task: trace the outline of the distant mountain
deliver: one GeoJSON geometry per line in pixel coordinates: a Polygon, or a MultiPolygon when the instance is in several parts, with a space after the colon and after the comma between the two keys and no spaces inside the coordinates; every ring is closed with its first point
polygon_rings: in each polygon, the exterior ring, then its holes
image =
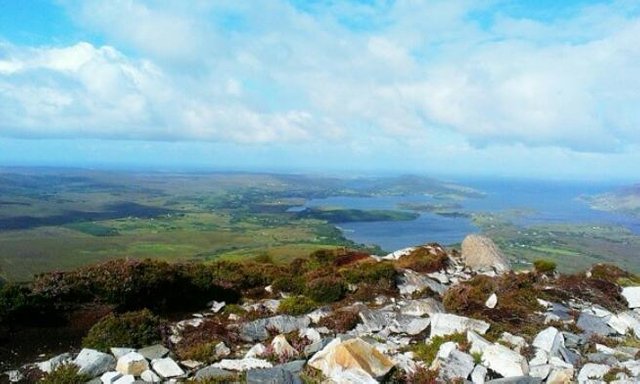
{"type": "Polygon", "coordinates": [[[640,183],[632,186],[627,187],[614,191],[594,196],[582,197],[587,201],[588,201],[592,208],[600,210],[616,212],[632,215],[640,217],[640,183]]]}

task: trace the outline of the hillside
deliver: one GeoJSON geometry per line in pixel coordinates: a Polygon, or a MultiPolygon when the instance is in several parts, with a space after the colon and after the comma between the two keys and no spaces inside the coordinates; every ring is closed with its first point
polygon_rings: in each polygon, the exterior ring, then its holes
{"type": "Polygon", "coordinates": [[[640,185],[635,185],[611,192],[593,196],[584,197],[594,209],[597,209],[607,211],[618,212],[640,217],[640,185]]]}
{"type": "Polygon", "coordinates": [[[557,274],[554,263],[539,261],[531,271],[513,272],[501,251],[487,238],[472,235],[463,241],[461,250],[448,250],[436,244],[407,248],[380,258],[350,250],[323,250],[287,265],[277,265],[267,258],[242,263],[222,262],[211,264],[171,264],[155,261],[113,261],[64,273],[44,274],[27,286],[5,286],[0,297],[0,315],[6,330],[0,361],[12,362],[3,368],[17,382],[34,382],[43,376],[46,383],[80,383],[95,377],[116,383],[173,379],[178,382],[320,383],[330,379],[337,383],[433,383],[444,382],[503,383],[638,382],[640,375],[640,278],[614,266],[599,264],[584,272],[568,275],[557,274]],[[81,342],[48,351],[46,359],[19,349],[22,345],[13,331],[45,321],[78,326],[78,313],[100,310],[106,315],[91,328],[81,342]],[[199,307],[197,314],[184,316],[199,307]]]}

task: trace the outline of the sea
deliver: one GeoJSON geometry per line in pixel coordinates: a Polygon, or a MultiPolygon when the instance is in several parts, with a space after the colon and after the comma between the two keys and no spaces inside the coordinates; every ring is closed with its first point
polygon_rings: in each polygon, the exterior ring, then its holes
{"type": "MultiPolygon", "coordinates": [[[[471,187],[486,194],[484,198],[469,198],[459,201],[453,201],[461,206],[456,212],[471,213],[483,213],[518,212],[510,217],[515,224],[525,227],[544,224],[622,225],[640,236],[640,220],[631,216],[592,209],[580,196],[596,195],[614,190],[623,186],[609,183],[501,179],[475,179],[473,180],[454,180],[458,184],[471,187]]],[[[480,232],[469,217],[447,217],[423,211],[417,219],[409,221],[353,222],[336,224],[345,237],[357,243],[371,245],[379,245],[383,250],[391,251],[419,244],[435,242],[445,245],[459,244],[467,234],[480,232]]],[[[326,206],[353,209],[379,209],[400,210],[397,205],[404,203],[442,204],[450,201],[437,200],[430,195],[414,195],[363,197],[341,196],[310,200],[302,207],[321,207],[326,206]]]]}

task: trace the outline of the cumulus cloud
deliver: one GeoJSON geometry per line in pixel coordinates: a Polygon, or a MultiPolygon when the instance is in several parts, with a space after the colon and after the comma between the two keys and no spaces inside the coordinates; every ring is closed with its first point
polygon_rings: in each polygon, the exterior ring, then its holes
{"type": "Polygon", "coordinates": [[[348,141],[361,148],[372,137],[411,143],[450,138],[476,146],[519,144],[591,152],[621,151],[640,142],[640,114],[636,110],[640,102],[640,42],[640,20],[638,7],[626,1],[583,7],[555,19],[515,17],[502,10],[500,1],[442,0],[358,3],[344,2],[303,3],[304,8],[284,1],[258,2],[189,2],[162,0],[148,1],[63,1],[75,21],[84,28],[103,37],[108,46],[83,41],[67,47],[27,47],[3,43],[0,47],[0,135],[19,137],[91,137],[157,140],[198,140],[247,143],[348,141]]]}

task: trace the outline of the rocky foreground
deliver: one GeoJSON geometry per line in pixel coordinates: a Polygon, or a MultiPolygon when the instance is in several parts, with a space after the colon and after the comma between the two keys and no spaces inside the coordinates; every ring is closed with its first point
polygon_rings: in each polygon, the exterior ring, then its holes
{"type": "MultiPolygon", "coordinates": [[[[165,343],[136,349],[113,344],[107,353],[85,347],[78,353],[67,353],[5,373],[13,383],[23,381],[35,370],[47,373],[71,363],[92,383],[194,382],[207,383],[239,382],[256,383],[450,383],[640,383],[640,286],[625,286],[609,281],[605,277],[619,278],[615,271],[596,278],[590,274],[603,274],[601,269],[570,277],[560,277],[548,266],[539,265],[536,271],[512,273],[508,262],[489,239],[472,235],[463,242],[462,253],[450,252],[435,244],[401,250],[382,257],[371,256],[377,263],[392,262],[399,268],[394,289],[378,293],[369,300],[353,300],[320,307],[299,315],[284,314],[282,305],[293,296],[284,289],[264,288],[272,295],[261,300],[245,301],[239,306],[213,301],[207,310],[172,324],[165,343]],[[215,333],[217,342],[209,343],[203,359],[181,359],[173,348],[188,338],[215,333]],[[447,258],[441,269],[425,272],[401,267],[411,265],[402,261],[416,256],[447,258]]],[[[350,284],[348,288],[353,294],[373,287],[350,284]]]]}

